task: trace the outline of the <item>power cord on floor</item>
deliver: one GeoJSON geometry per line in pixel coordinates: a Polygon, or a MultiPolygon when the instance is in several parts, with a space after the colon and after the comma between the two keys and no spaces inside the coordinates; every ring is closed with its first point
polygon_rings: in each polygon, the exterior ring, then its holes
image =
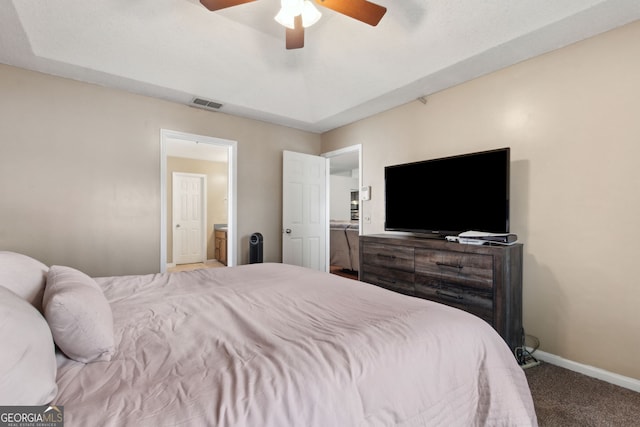
{"type": "Polygon", "coordinates": [[[523,328],[523,335],[522,340],[523,346],[514,348],[514,354],[519,365],[524,369],[539,365],[540,363],[532,354],[539,348],[540,342],[537,337],[525,334],[523,328]],[[529,348],[533,349],[531,351],[527,350],[526,341],[528,337],[534,340],[534,345],[529,348]]]}

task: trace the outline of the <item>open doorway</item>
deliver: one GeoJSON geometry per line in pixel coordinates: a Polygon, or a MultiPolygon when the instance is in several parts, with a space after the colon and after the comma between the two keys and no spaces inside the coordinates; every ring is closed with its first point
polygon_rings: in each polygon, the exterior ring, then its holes
{"type": "Polygon", "coordinates": [[[175,172],[198,174],[203,175],[208,183],[205,197],[200,198],[202,206],[192,210],[202,216],[202,235],[193,239],[195,249],[200,245],[202,263],[214,262],[220,265],[232,266],[236,264],[236,218],[237,142],[228,140],[161,129],[161,230],[160,271],[165,272],[183,259],[191,259],[179,256],[175,251],[190,246],[182,241],[177,242],[184,234],[176,233],[184,224],[174,213],[174,202],[172,179],[175,172]]]}
{"type": "Polygon", "coordinates": [[[327,248],[328,248],[329,272],[354,279],[358,279],[359,269],[359,237],[361,228],[360,215],[361,206],[359,191],[361,184],[361,145],[356,145],[323,154],[323,156],[329,159],[328,188],[328,211],[329,224],[327,248]]]}

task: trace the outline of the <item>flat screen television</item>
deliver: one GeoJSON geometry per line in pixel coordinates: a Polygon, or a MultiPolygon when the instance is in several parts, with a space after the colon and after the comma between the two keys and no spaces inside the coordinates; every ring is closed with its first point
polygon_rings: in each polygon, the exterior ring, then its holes
{"type": "Polygon", "coordinates": [[[492,150],[472,153],[390,166],[385,167],[385,231],[400,231],[441,236],[454,235],[470,230],[497,233],[509,233],[509,226],[510,147],[492,150]]]}

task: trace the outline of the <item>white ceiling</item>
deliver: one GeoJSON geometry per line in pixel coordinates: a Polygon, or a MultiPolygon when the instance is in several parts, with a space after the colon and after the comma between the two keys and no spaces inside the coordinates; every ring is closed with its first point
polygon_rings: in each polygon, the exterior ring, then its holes
{"type": "Polygon", "coordinates": [[[636,20],[640,18],[640,0],[373,0],[389,10],[376,28],[320,7],[323,14],[320,22],[306,30],[304,49],[285,50],[285,30],[272,19],[279,7],[279,0],[262,0],[215,12],[208,11],[196,0],[1,0],[0,5],[0,62],[25,68],[187,104],[196,96],[222,103],[221,112],[257,119],[320,133],[411,101],[498,69],[636,20]]]}

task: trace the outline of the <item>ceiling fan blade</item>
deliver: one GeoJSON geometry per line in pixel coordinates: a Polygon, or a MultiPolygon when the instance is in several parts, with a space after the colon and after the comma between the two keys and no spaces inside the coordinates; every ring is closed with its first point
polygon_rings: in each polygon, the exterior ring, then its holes
{"type": "Polygon", "coordinates": [[[294,29],[286,28],[286,49],[296,49],[304,47],[304,28],[302,25],[302,18],[300,14],[294,18],[294,29]]]}
{"type": "Polygon", "coordinates": [[[386,8],[370,2],[366,0],[315,0],[316,3],[327,8],[373,26],[376,26],[382,18],[386,12],[386,8]]]}
{"type": "Polygon", "coordinates": [[[213,11],[230,7],[236,6],[238,5],[255,1],[256,0],[200,0],[200,3],[208,9],[208,10],[213,11]]]}

